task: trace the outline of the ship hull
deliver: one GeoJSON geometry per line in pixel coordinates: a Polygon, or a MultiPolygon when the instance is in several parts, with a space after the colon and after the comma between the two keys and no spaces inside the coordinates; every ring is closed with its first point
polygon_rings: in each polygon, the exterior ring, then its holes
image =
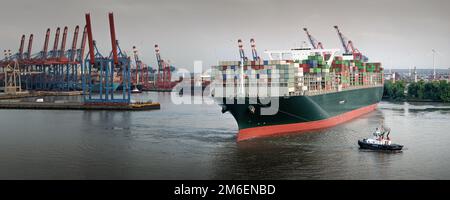
{"type": "Polygon", "coordinates": [[[295,133],[327,128],[340,124],[375,110],[377,104],[381,99],[383,91],[383,87],[370,87],[364,88],[348,90],[311,96],[300,96],[278,97],[278,111],[273,115],[261,115],[261,109],[268,106],[256,101],[245,97],[245,103],[239,104],[236,102],[244,102],[244,100],[235,98],[231,99],[220,98],[216,98],[223,107],[223,111],[229,111],[235,118],[239,128],[237,140],[240,141],[255,138],[280,134],[295,133]]]}

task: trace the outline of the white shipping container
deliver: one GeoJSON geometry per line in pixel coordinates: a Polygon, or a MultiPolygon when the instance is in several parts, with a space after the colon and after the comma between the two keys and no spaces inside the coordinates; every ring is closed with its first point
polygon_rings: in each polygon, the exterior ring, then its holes
{"type": "Polygon", "coordinates": [[[343,57],[343,60],[353,60],[353,55],[343,55],[342,59],[343,57]]]}
{"type": "Polygon", "coordinates": [[[289,93],[288,88],[286,87],[281,87],[277,88],[279,89],[279,95],[282,96],[290,94],[289,93]]]}

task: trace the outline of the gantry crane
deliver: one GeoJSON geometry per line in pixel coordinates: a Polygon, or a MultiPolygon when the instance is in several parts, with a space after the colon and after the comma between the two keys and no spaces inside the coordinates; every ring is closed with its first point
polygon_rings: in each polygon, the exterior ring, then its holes
{"type": "MultiPolygon", "coordinates": [[[[141,61],[138,54],[139,54],[138,50],[135,45],[134,47],[133,45],[133,51],[136,67],[136,73],[133,79],[136,83],[137,86],[136,87],[140,85],[141,85],[141,89],[139,90],[146,91],[151,90],[151,86],[149,80],[149,69],[150,67],[141,61]]],[[[151,69],[150,72],[151,74],[151,69]]]]}
{"type": "Polygon", "coordinates": [[[353,59],[356,60],[360,60],[367,61],[367,57],[363,56],[360,51],[356,48],[354,46],[352,41],[347,39],[340,31],[338,27],[339,26],[334,26],[340,39],[340,40],[345,52],[344,54],[349,54],[353,55],[353,59]]]}
{"type": "Polygon", "coordinates": [[[163,60],[161,58],[159,46],[156,43],[155,45],[155,50],[158,66],[158,72],[157,77],[156,88],[159,90],[170,90],[172,89],[171,76],[171,68],[169,64],[163,60]]]}
{"type": "MultiPolygon", "coordinates": [[[[12,61],[17,62],[24,88],[28,90],[79,90],[81,83],[78,74],[78,70],[82,63],[84,52],[84,46],[86,38],[86,26],[83,34],[83,38],[81,48],[77,49],[79,27],[77,26],[74,32],[71,49],[66,49],[66,41],[68,32],[68,28],[64,27],[61,43],[59,46],[60,27],[56,30],[53,48],[49,50],[50,32],[50,28],[46,29],[46,32],[42,50],[35,54],[32,54],[33,42],[33,34],[30,34],[28,40],[28,46],[26,47],[25,41],[26,35],[21,35],[20,44],[18,52],[0,61],[0,67],[6,66],[6,64],[11,64],[12,61]]],[[[0,77],[1,80],[5,77],[0,77]]]]}
{"type": "Polygon", "coordinates": [[[141,77],[139,77],[139,71],[141,70],[141,66],[142,62],[140,60],[138,55],[138,51],[136,47],[137,46],[133,46],[133,54],[135,62],[135,73],[133,78],[132,79],[132,85],[134,82],[134,86],[136,90],[139,84],[140,86],[140,82],[139,82],[141,77]]]}
{"type": "Polygon", "coordinates": [[[256,48],[255,40],[252,38],[250,41],[252,52],[253,61],[259,61],[260,59],[260,58],[257,53],[256,48]]]}
{"type": "Polygon", "coordinates": [[[248,60],[246,56],[245,57],[245,53],[243,47],[242,41],[240,38],[238,41],[238,45],[239,49],[240,57],[243,62],[248,60]]]}
{"type": "Polygon", "coordinates": [[[128,56],[122,51],[116,38],[114,18],[112,13],[108,14],[112,50],[107,57],[104,56],[99,52],[92,34],[92,27],[89,13],[85,14],[87,36],[89,49],[88,55],[82,68],[82,82],[84,102],[86,104],[112,104],[116,103],[121,104],[129,104],[131,100],[131,92],[130,57],[128,56]],[[122,87],[122,96],[115,94],[115,90],[120,86],[122,87]],[[121,77],[120,80],[116,80],[116,76],[121,77]],[[98,92],[98,95],[92,95],[98,92]]]}
{"type": "Polygon", "coordinates": [[[305,32],[314,50],[315,49],[324,49],[322,43],[317,41],[309,32],[307,29],[308,28],[303,28],[303,29],[305,32]]]}

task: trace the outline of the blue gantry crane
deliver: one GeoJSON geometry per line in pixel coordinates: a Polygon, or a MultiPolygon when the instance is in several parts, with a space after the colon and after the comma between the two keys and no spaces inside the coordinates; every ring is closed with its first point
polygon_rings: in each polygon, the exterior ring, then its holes
{"type": "Polygon", "coordinates": [[[85,104],[129,104],[131,100],[131,90],[130,57],[128,56],[122,51],[116,38],[113,13],[109,13],[109,20],[111,41],[112,49],[108,57],[103,56],[98,50],[98,49],[92,35],[92,30],[90,18],[90,14],[89,13],[85,15],[89,48],[89,52],[86,58],[82,73],[82,81],[84,101],[85,104]],[[115,95],[116,90],[120,85],[122,88],[122,94],[115,95]]]}

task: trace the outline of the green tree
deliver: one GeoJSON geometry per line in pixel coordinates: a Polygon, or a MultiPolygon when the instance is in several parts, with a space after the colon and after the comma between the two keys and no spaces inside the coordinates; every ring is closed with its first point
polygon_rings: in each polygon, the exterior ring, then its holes
{"type": "Polygon", "coordinates": [[[420,80],[417,84],[417,98],[420,99],[424,99],[425,93],[425,82],[422,80],[420,80]]]}
{"type": "Polygon", "coordinates": [[[408,89],[408,98],[418,98],[418,96],[419,84],[417,83],[410,83],[408,86],[407,91],[408,89]]]}
{"type": "Polygon", "coordinates": [[[405,81],[398,81],[394,83],[390,81],[386,81],[384,87],[384,91],[383,95],[388,98],[392,100],[403,100],[406,98],[410,99],[425,100],[439,101],[446,102],[450,102],[450,83],[443,80],[439,81],[425,82],[422,80],[416,83],[409,83],[407,87],[405,81]],[[408,92],[407,96],[404,95],[405,87],[408,92]]]}
{"type": "Polygon", "coordinates": [[[405,91],[406,83],[403,81],[397,81],[394,85],[394,99],[397,100],[403,100],[405,97],[405,91]]]}
{"type": "Polygon", "coordinates": [[[406,83],[403,81],[398,81],[394,83],[393,83],[390,81],[386,81],[384,87],[384,96],[387,97],[392,100],[403,100],[405,97],[405,89],[406,83]]]}
{"type": "Polygon", "coordinates": [[[446,81],[440,81],[439,84],[439,97],[441,101],[446,102],[450,102],[450,83],[449,83],[446,81]]]}
{"type": "Polygon", "coordinates": [[[393,85],[391,81],[386,81],[384,85],[384,89],[383,96],[387,97],[391,99],[392,99],[393,95],[393,85]]]}

